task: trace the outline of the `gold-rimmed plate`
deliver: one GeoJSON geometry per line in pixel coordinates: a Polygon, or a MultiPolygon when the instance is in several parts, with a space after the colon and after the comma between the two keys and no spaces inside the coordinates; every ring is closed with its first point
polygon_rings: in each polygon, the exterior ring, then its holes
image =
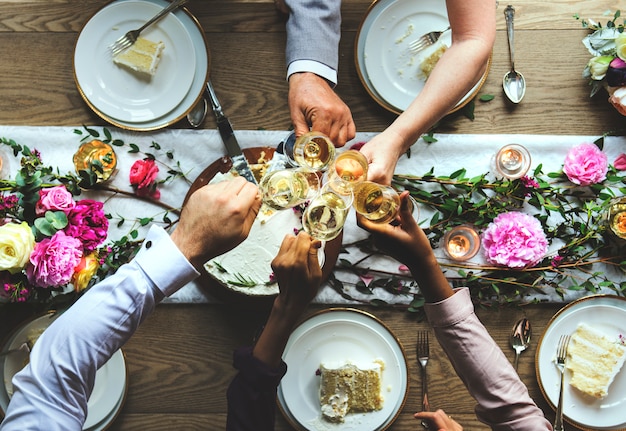
{"type": "MultiPolygon", "coordinates": [[[[556,346],[561,335],[571,335],[580,323],[584,322],[615,338],[624,333],[626,326],[626,298],[613,295],[592,295],[575,300],[558,311],[548,324],[538,343],[535,361],[537,379],[541,390],[547,401],[555,408],[558,402],[560,375],[555,364],[556,346]]],[[[621,370],[609,388],[609,394],[603,399],[597,399],[584,395],[569,385],[570,374],[566,369],[564,377],[564,405],[563,410],[565,420],[582,429],[616,431],[626,429],[626,420],[624,414],[626,407],[626,370],[621,370]]]]}
{"type": "MultiPolygon", "coordinates": [[[[403,112],[421,91],[425,84],[425,78],[420,70],[420,63],[443,44],[451,46],[451,32],[445,32],[437,43],[418,53],[410,53],[409,44],[422,35],[431,31],[440,31],[449,26],[445,2],[441,0],[425,0],[417,2],[410,0],[378,0],[372,3],[360,25],[355,44],[355,60],[360,80],[373,99],[383,107],[397,114],[403,112]]],[[[483,76],[457,104],[449,113],[455,112],[467,104],[478,92],[487,78],[491,62],[490,58],[483,76]]]]}
{"type": "Polygon", "coordinates": [[[288,366],[287,372],[281,381],[278,391],[278,404],[285,418],[298,430],[317,431],[321,429],[340,430],[366,429],[376,431],[385,430],[394,422],[404,405],[408,392],[408,366],[403,347],[397,338],[387,326],[374,316],[360,310],[348,308],[334,308],[321,311],[308,318],[293,331],[286,346],[283,357],[288,366]],[[363,413],[349,413],[342,424],[330,423],[321,418],[319,395],[320,378],[316,373],[322,362],[334,362],[351,361],[355,363],[370,363],[374,360],[382,360],[385,364],[382,379],[384,402],[383,408],[378,411],[363,413]]]}
{"type": "Polygon", "coordinates": [[[81,97],[97,116],[122,129],[138,131],[149,131],[163,128],[182,120],[203,95],[204,86],[209,74],[210,57],[204,32],[197,19],[184,8],[177,9],[163,19],[167,26],[155,27],[154,31],[170,39],[171,47],[169,54],[165,48],[163,62],[158,68],[153,81],[143,82],[127,75],[131,74],[113,64],[106,52],[107,43],[120,35],[121,23],[125,29],[129,25],[125,17],[119,17],[120,25],[109,24],[110,32],[105,32],[98,38],[89,33],[89,24],[100,15],[119,9],[144,11],[151,17],[150,13],[161,9],[170,3],[165,0],[115,0],[108,4],[93,16],[81,31],[75,48],[74,63],[74,78],[81,97]],[[85,47],[97,44],[99,50],[98,61],[108,62],[101,68],[111,73],[98,72],[97,63],[89,65],[90,54],[86,54],[85,47]],[[132,82],[135,91],[124,92],[124,85],[131,85],[119,79],[122,74],[132,82]],[[158,79],[174,78],[158,86],[158,79]],[[168,66],[168,55],[172,56],[169,68],[160,66],[168,66]],[[93,76],[101,76],[93,83],[93,76]],[[118,76],[118,80],[112,81],[113,75],[118,76]],[[125,104],[120,104],[120,99],[126,100],[125,104]],[[188,63],[193,57],[193,64],[188,63]],[[152,87],[154,92],[150,93],[152,87]]]}
{"type": "MultiPolygon", "coordinates": [[[[125,360],[122,351],[118,350],[112,356],[96,373],[94,387],[87,406],[88,413],[82,430],[89,431],[98,431],[106,429],[117,416],[122,407],[127,392],[127,370],[125,360]]],[[[0,409],[5,415],[13,392],[12,378],[17,373],[28,363],[28,352],[18,352],[4,357],[0,362],[4,380],[4,386],[0,393],[0,409]]],[[[16,348],[30,338],[39,336],[61,314],[52,312],[31,319],[20,326],[12,333],[2,351],[16,348]]]]}

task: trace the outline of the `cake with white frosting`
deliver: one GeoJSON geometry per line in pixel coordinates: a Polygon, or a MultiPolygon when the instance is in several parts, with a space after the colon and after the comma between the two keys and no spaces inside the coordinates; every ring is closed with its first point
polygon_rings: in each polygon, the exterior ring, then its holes
{"type": "Polygon", "coordinates": [[[571,338],[568,348],[568,356],[565,367],[572,373],[570,385],[587,395],[600,399],[606,397],[610,386],[626,360],[626,347],[616,339],[585,323],[580,323],[571,338]]]}
{"type": "Polygon", "coordinates": [[[382,372],[385,364],[380,360],[365,364],[356,364],[349,361],[341,363],[322,363],[319,368],[320,380],[320,389],[319,394],[322,416],[326,421],[338,423],[344,422],[346,415],[351,412],[369,412],[383,409],[383,398],[381,390],[382,372]]]}
{"type": "Polygon", "coordinates": [[[125,50],[113,57],[114,63],[127,68],[133,71],[150,77],[155,74],[165,45],[162,41],[155,42],[139,37],[134,44],[125,50]]]}
{"type": "MultiPolygon", "coordinates": [[[[278,211],[263,206],[254,222],[247,238],[235,248],[205,263],[204,268],[211,278],[231,290],[251,296],[267,296],[276,295],[280,292],[278,286],[273,277],[271,263],[278,253],[283,240],[286,235],[294,235],[302,228],[301,219],[301,212],[297,209],[289,209],[278,211]]],[[[232,174],[224,174],[218,173],[210,183],[213,183],[234,178],[232,174]]]]}

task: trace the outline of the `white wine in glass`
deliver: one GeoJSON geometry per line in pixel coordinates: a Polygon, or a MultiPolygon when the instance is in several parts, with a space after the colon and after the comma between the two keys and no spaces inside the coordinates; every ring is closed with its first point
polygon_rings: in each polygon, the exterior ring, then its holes
{"type": "Polygon", "coordinates": [[[274,209],[280,210],[294,207],[301,204],[314,197],[319,191],[319,178],[315,172],[300,168],[298,169],[284,169],[270,172],[264,175],[259,185],[263,203],[268,206],[274,209]]]}
{"type": "Polygon", "coordinates": [[[311,201],[303,214],[302,222],[304,230],[314,238],[323,241],[327,241],[336,238],[340,233],[344,225],[349,211],[351,200],[346,200],[346,197],[338,194],[332,190],[326,189],[311,201]]]}
{"type": "Polygon", "coordinates": [[[313,170],[324,171],[334,159],[335,155],[335,147],[331,140],[326,135],[317,132],[311,131],[293,140],[289,140],[285,143],[284,152],[293,166],[305,167],[313,170]]]}
{"type": "Polygon", "coordinates": [[[400,195],[392,187],[369,181],[365,181],[357,185],[354,190],[354,207],[357,212],[373,222],[378,223],[388,223],[395,219],[399,211],[401,204],[400,195]]]}
{"type": "Polygon", "coordinates": [[[329,182],[335,184],[335,189],[340,193],[344,194],[349,190],[353,189],[358,184],[366,180],[368,168],[368,161],[364,154],[355,150],[348,150],[338,155],[330,166],[327,173],[329,182]]]}

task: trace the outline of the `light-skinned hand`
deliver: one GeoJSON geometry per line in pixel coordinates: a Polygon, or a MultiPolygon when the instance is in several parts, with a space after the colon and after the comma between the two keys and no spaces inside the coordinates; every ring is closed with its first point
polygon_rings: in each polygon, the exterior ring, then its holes
{"type": "Polygon", "coordinates": [[[434,431],[462,431],[463,427],[449,416],[448,416],[443,410],[439,409],[433,412],[420,412],[413,415],[417,419],[424,420],[428,421],[429,425],[429,430],[434,431]]]}
{"type": "Polygon", "coordinates": [[[334,91],[325,79],[313,73],[305,72],[293,73],[289,78],[289,103],[291,118],[297,138],[311,130],[327,135],[337,147],[342,147],[348,141],[354,138],[356,133],[356,128],[349,108],[334,91]]]}
{"type": "Polygon", "coordinates": [[[394,136],[392,130],[389,129],[377,135],[359,149],[366,157],[369,163],[368,172],[368,180],[376,182],[381,184],[390,185],[397,162],[404,152],[399,142],[401,138],[394,136]]]}
{"type": "Polygon", "coordinates": [[[230,250],[242,242],[248,235],[261,204],[257,186],[247,181],[240,176],[232,180],[204,186],[193,193],[184,207],[178,224],[171,237],[179,249],[195,267],[199,268],[208,260],[230,250]]]}

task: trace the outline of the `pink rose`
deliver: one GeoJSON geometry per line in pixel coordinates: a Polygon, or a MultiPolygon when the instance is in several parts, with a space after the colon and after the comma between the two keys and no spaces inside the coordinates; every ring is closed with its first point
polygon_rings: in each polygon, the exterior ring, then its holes
{"type": "Polygon", "coordinates": [[[626,87],[609,87],[608,90],[609,94],[609,98],[608,100],[620,114],[626,116],[626,87]]]}
{"type": "Polygon", "coordinates": [[[94,250],[106,240],[109,224],[103,209],[103,202],[86,199],[77,202],[75,207],[68,215],[68,225],[65,229],[65,233],[81,241],[85,250],[90,251],[94,250]]]}
{"type": "Polygon", "coordinates": [[[608,170],[608,162],[606,154],[601,151],[595,144],[589,143],[584,143],[570,149],[566,156],[563,167],[563,171],[571,182],[579,185],[586,186],[604,181],[608,170]]]}
{"type": "Polygon", "coordinates": [[[29,282],[33,285],[44,288],[61,286],[69,283],[74,272],[75,267],[79,264],[82,256],[82,243],[77,239],[66,235],[63,231],[59,231],[50,238],[46,238],[36,245],[30,257],[30,265],[27,266],[27,277],[29,282]]]}
{"type": "Polygon", "coordinates": [[[153,159],[145,159],[143,160],[138,160],[132,165],[129,176],[130,184],[135,189],[137,196],[148,196],[155,199],[160,199],[160,193],[156,187],[156,179],[159,171],[158,167],[153,159]]]}
{"type": "Polygon", "coordinates": [[[38,216],[44,215],[46,211],[61,211],[67,214],[74,208],[75,204],[71,193],[62,185],[39,190],[40,199],[36,204],[35,211],[38,216]]]}
{"type": "Polygon", "coordinates": [[[616,170],[626,170],[626,154],[623,153],[619,155],[618,156],[613,163],[616,170]]]}
{"type": "Polygon", "coordinates": [[[514,268],[523,268],[535,265],[543,259],[547,250],[547,241],[540,222],[535,218],[527,214],[519,212],[509,212],[498,215],[482,234],[482,244],[487,261],[492,264],[514,268]]]}

